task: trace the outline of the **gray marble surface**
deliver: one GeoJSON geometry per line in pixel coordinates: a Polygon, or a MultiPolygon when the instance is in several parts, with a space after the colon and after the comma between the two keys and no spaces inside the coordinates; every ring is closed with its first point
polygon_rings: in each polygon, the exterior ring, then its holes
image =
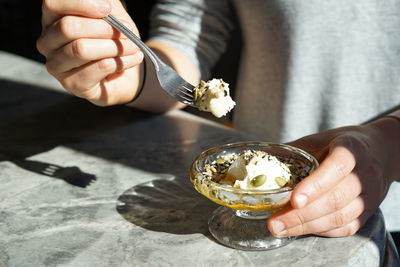
{"type": "Polygon", "coordinates": [[[0,266],[211,266],[398,266],[398,256],[387,233],[382,214],[379,210],[356,235],[344,238],[323,238],[312,236],[302,237],[285,247],[269,251],[256,252],[236,250],[222,246],[211,237],[207,228],[207,219],[217,206],[195,192],[188,179],[188,170],[195,156],[206,148],[230,142],[248,140],[247,136],[178,110],[162,115],[149,114],[125,107],[100,108],[64,93],[56,82],[45,71],[43,66],[5,53],[0,53],[0,64],[7,67],[0,77],[0,266]]]}

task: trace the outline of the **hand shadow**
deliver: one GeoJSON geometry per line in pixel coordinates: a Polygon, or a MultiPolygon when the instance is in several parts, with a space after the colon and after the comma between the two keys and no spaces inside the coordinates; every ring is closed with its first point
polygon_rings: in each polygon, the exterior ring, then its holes
{"type": "Polygon", "coordinates": [[[96,176],[91,174],[86,173],[82,171],[77,167],[74,166],[70,167],[64,167],[57,165],[38,161],[23,159],[12,159],[11,162],[24,169],[39,174],[63,180],[69,184],[80,187],[84,188],[91,184],[92,182],[96,180],[96,176]]]}
{"type": "Polygon", "coordinates": [[[166,232],[176,234],[186,234],[201,233],[210,238],[207,222],[212,212],[218,206],[202,196],[194,190],[192,186],[187,183],[183,183],[174,178],[167,178],[155,180],[132,187],[123,193],[118,199],[118,203],[116,208],[123,218],[132,223],[141,227],[154,231],[166,232]]]}

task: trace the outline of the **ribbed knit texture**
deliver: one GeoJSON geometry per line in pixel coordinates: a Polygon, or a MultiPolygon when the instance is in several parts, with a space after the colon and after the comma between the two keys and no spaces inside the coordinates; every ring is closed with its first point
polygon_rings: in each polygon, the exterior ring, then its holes
{"type": "Polygon", "coordinates": [[[226,47],[230,26],[229,21],[230,7],[235,6],[241,24],[244,43],[235,98],[237,105],[234,110],[234,125],[237,129],[267,141],[283,142],[330,128],[361,123],[400,104],[400,2],[395,0],[322,1],[314,0],[235,0],[231,6],[227,0],[193,0],[187,1],[170,0],[162,2],[154,9],[153,16],[152,38],[165,41],[181,49],[198,65],[204,79],[208,78],[210,70],[226,47]]]}

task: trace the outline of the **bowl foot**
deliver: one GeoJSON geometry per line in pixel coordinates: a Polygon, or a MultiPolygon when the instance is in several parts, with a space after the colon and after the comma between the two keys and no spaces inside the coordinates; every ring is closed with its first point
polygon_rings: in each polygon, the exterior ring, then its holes
{"type": "Polygon", "coordinates": [[[278,238],[271,235],[266,225],[266,213],[262,212],[259,217],[255,212],[246,213],[254,216],[240,216],[243,212],[236,213],[238,212],[223,206],[215,210],[208,222],[210,232],[219,242],[229,247],[244,250],[268,250],[284,246],[293,241],[295,237],[278,238]]]}

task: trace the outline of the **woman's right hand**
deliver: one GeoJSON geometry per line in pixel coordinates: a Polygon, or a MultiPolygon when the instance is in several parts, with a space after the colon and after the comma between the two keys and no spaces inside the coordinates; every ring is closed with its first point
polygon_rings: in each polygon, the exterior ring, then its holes
{"type": "Polygon", "coordinates": [[[114,29],[106,22],[102,18],[111,13],[138,35],[138,31],[135,24],[127,13],[119,0],[43,0],[42,11],[42,33],[37,42],[37,47],[40,53],[46,57],[46,66],[49,73],[59,80],[63,87],[74,95],[88,100],[97,105],[104,106],[129,102],[134,96],[140,83],[140,64],[143,60],[143,54],[131,41],[114,29]]]}

